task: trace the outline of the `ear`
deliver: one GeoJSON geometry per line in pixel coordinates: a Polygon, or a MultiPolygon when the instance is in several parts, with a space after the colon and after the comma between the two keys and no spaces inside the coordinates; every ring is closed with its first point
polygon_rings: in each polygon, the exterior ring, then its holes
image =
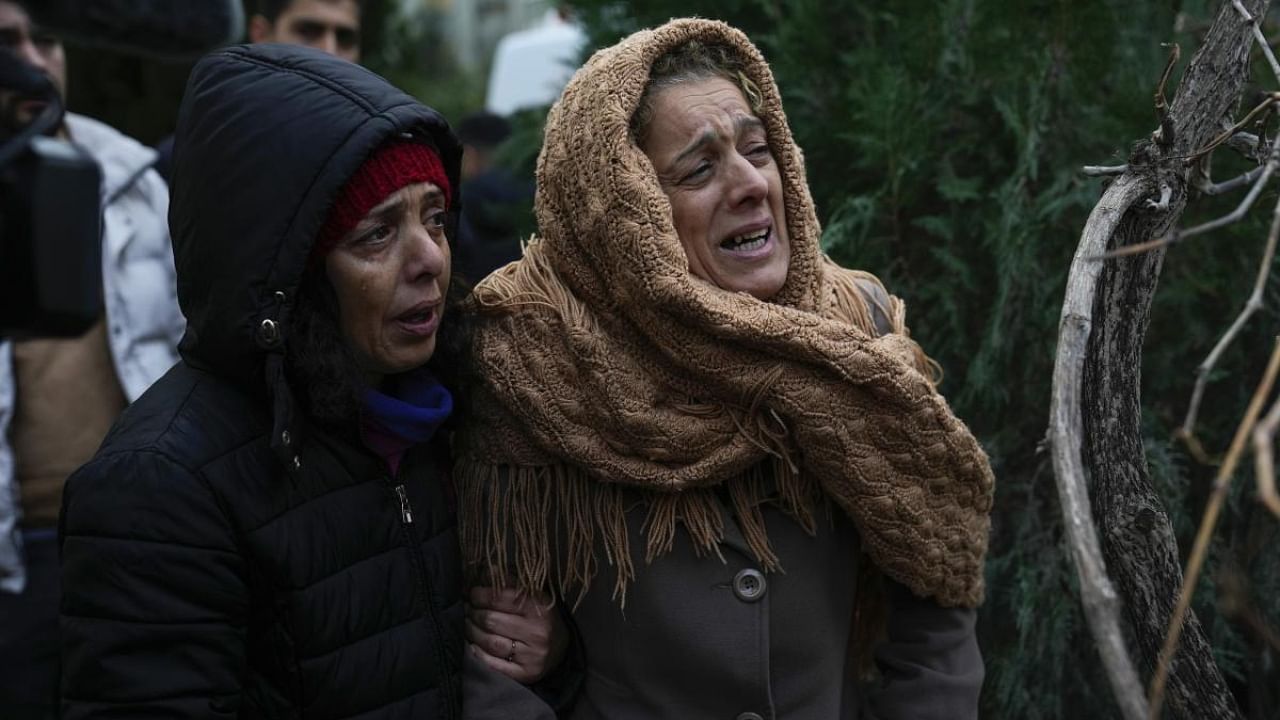
{"type": "Polygon", "coordinates": [[[253,43],[266,42],[270,41],[274,39],[274,28],[272,23],[265,16],[258,14],[254,14],[250,19],[248,26],[248,40],[253,43]]]}

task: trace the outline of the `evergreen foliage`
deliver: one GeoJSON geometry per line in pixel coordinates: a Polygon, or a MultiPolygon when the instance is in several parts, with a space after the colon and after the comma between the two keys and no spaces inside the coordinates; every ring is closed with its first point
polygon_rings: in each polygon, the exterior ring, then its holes
{"type": "MultiPolygon", "coordinates": [[[[1100,196],[1101,182],[1078,173],[1084,164],[1123,164],[1129,146],[1156,128],[1151,95],[1167,55],[1160,43],[1178,41],[1189,59],[1218,2],[1135,3],[1119,0],[1066,3],[1041,0],[899,0],[891,3],[818,0],[659,0],[623,5],[605,0],[575,2],[597,47],[637,29],[689,14],[723,19],[748,33],[771,61],[797,141],[805,151],[809,181],[824,227],[823,247],[843,264],[873,271],[907,301],[913,334],[947,371],[942,390],[990,451],[998,480],[986,603],[979,624],[988,669],[983,718],[1117,717],[1117,711],[1084,621],[1048,457],[1039,448],[1046,431],[1051,373],[1066,272],[1088,214],[1100,196]]],[[[1241,308],[1251,289],[1276,193],[1270,190],[1259,200],[1257,217],[1226,232],[1178,245],[1169,255],[1153,311],[1144,360],[1143,395],[1148,468],[1172,515],[1184,555],[1189,549],[1215,468],[1196,463],[1171,436],[1186,411],[1196,368],[1241,308]]],[[[1253,501],[1252,476],[1247,469],[1239,473],[1196,604],[1224,672],[1251,717],[1275,717],[1276,658],[1280,647],[1268,647],[1260,628],[1280,629],[1280,524],[1253,501]]],[[[1267,305],[1220,364],[1203,406],[1198,434],[1212,454],[1224,452],[1269,354],[1280,288],[1271,290],[1267,305]]],[[[1240,201],[1238,196],[1194,200],[1185,223],[1222,213],[1240,201]]],[[[1222,159],[1214,171],[1223,180],[1245,165],[1222,159]]],[[[1261,88],[1275,88],[1275,80],[1258,73],[1261,88]]]]}

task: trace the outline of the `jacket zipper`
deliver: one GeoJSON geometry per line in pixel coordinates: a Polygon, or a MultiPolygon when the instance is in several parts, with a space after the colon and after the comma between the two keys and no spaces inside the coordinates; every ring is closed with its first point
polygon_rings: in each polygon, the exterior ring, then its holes
{"type": "MultiPolygon", "coordinates": [[[[442,673],[442,689],[445,695],[446,712],[449,718],[459,717],[459,712],[455,704],[454,674],[449,671],[455,667],[450,661],[445,646],[445,637],[434,605],[431,599],[430,584],[426,569],[426,562],[419,545],[410,527],[413,523],[412,509],[405,486],[401,482],[392,488],[399,501],[401,517],[401,529],[409,549],[415,570],[415,574],[418,578],[426,615],[436,640],[436,653],[442,673]]],[[[388,476],[387,481],[389,485],[397,480],[388,476]]]]}
{"type": "Polygon", "coordinates": [[[412,510],[404,485],[400,484],[393,489],[399,498],[402,522],[406,525],[410,525],[413,523],[412,510]]]}

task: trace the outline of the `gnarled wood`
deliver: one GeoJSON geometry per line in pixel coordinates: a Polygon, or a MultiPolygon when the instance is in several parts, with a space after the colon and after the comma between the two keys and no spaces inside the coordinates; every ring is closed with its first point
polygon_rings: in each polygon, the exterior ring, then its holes
{"type": "MultiPolygon", "coordinates": [[[[1067,284],[1055,369],[1051,426],[1060,496],[1075,495],[1071,486],[1087,475],[1105,565],[1118,593],[1142,670],[1148,675],[1154,669],[1182,580],[1176,541],[1166,512],[1150,481],[1141,435],[1140,374],[1141,353],[1165,248],[1088,267],[1091,255],[1163,236],[1182,217],[1191,168],[1183,159],[1215,138],[1237,107],[1248,75],[1253,28],[1227,0],[1184,75],[1158,137],[1136,150],[1127,170],[1104,196],[1086,226],[1067,284]],[[1152,193],[1165,184],[1175,191],[1166,206],[1154,211],[1143,202],[1115,202],[1140,186],[1152,193]],[[1069,457],[1079,449],[1078,468],[1069,457]]],[[[1217,668],[1199,621],[1190,614],[1183,629],[1182,648],[1172,664],[1168,689],[1168,715],[1177,718],[1236,718],[1241,715],[1217,668]]],[[[1088,526],[1076,502],[1063,501],[1070,537],[1090,623],[1126,718],[1146,704],[1134,699],[1126,659],[1115,659],[1116,630],[1106,616],[1110,606],[1107,583],[1097,579],[1099,561],[1089,558],[1088,526]]],[[[1270,0],[1242,0],[1253,16],[1265,15],[1270,0]]]]}

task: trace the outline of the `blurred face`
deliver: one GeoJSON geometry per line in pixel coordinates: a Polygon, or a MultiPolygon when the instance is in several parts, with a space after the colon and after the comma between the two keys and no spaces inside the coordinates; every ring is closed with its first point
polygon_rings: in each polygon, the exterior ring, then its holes
{"type": "MultiPolygon", "coordinates": [[[[5,48],[27,63],[37,68],[50,78],[59,95],[65,99],[65,57],[61,43],[54,37],[31,25],[29,16],[21,6],[8,0],[0,0],[0,48],[5,48]]],[[[0,109],[6,122],[18,126],[25,126],[44,108],[44,104],[37,101],[17,97],[10,93],[0,92],[0,109]]]]}
{"type": "Polygon", "coordinates": [[[344,339],[354,351],[371,386],[376,386],[385,376],[404,372],[424,365],[434,353],[450,279],[451,252],[444,230],[446,214],[443,194],[435,184],[422,182],[404,187],[375,207],[326,257],[326,273],[338,296],[339,323],[344,339]]]}
{"type": "Polygon", "coordinates": [[[725,290],[748,293],[759,299],[769,299],[781,289],[787,277],[790,253],[779,170],[770,151],[763,126],[736,85],[724,78],[685,82],[659,91],[653,98],[653,116],[643,149],[656,169],[660,183],[671,204],[674,225],[687,256],[691,273],[725,290]]]}
{"type": "Polygon", "coordinates": [[[251,42],[277,42],[311,47],[353,62],[358,62],[360,58],[360,11],[356,0],[294,0],[276,19],[274,23],[257,14],[251,19],[249,33],[251,42]]]}

